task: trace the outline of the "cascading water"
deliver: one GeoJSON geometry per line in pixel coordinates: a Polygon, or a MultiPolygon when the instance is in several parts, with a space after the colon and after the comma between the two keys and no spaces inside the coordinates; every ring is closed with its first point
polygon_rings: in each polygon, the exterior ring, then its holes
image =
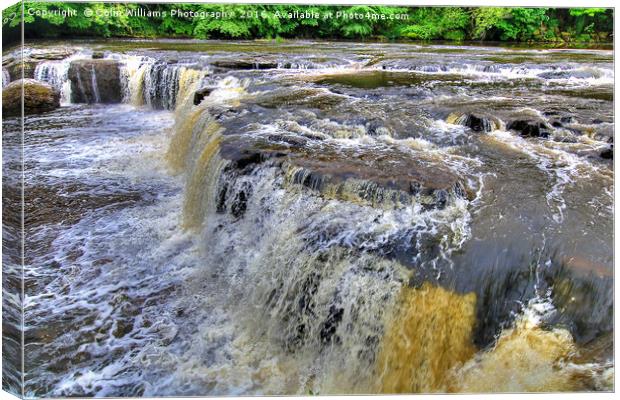
{"type": "MultiPolygon", "coordinates": [[[[313,44],[289,53],[254,42],[248,55],[197,48],[196,53],[159,50],[149,43],[143,55],[107,52],[105,63],[118,68],[123,104],[69,106],[28,122],[32,166],[27,188],[36,210],[28,237],[26,324],[30,336],[38,338],[32,347],[28,388],[34,395],[69,396],[292,394],[610,390],[613,384],[612,295],[613,169],[599,153],[610,145],[608,130],[614,126],[608,92],[611,53],[589,56],[561,71],[554,66],[574,53],[560,54],[547,63],[524,50],[528,63],[511,62],[512,49],[498,55],[496,49],[434,46],[313,44]],[[480,56],[507,58],[494,63],[480,56]],[[531,133],[543,127],[549,136],[531,133]],[[62,310],[62,319],[49,310],[62,310]]],[[[104,92],[90,59],[76,83],[85,91],[104,92]]],[[[37,67],[37,76],[60,88],[62,62],[37,67]]]]}
{"type": "Polygon", "coordinates": [[[9,71],[5,68],[3,66],[2,71],[2,87],[3,87],[7,86],[10,82],[10,76],[9,71]]]}
{"type": "MultiPolygon", "coordinates": [[[[139,106],[144,105],[154,109],[175,109],[177,102],[177,98],[185,98],[187,90],[203,77],[207,71],[191,68],[181,65],[172,65],[160,62],[156,64],[151,58],[110,54],[107,59],[119,62],[120,76],[120,84],[122,92],[121,102],[139,106]]],[[[51,84],[61,95],[61,104],[71,104],[71,87],[72,83],[69,76],[69,71],[72,61],[85,59],[86,55],[79,53],[66,59],[58,61],[47,61],[37,64],[34,74],[35,79],[51,84]]],[[[88,68],[88,73],[75,74],[75,85],[78,89],[80,98],[93,103],[98,103],[102,101],[99,88],[96,67],[93,65],[88,68]],[[83,81],[87,76],[88,84],[83,81]]]]}
{"type": "Polygon", "coordinates": [[[94,66],[91,66],[91,85],[92,91],[94,98],[94,103],[99,103],[101,102],[101,98],[97,82],[97,76],[96,71],[94,66]]]}
{"type": "Polygon", "coordinates": [[[48,61],[37,64],[34,73],[34,78],[40,81],[46,82],[52,85],[61,95],[61,104],[69,104],[71,100],[71,83],[68,78],[68,73],[70,65],[71,59],[66,60],[58,61],[48,61]]]}
{"type": "Polygon", "coordinates": [[[171,66],[165,63],[153,63],[145,73],[143,83],[143,95],[146,105],[152,108],[161,109],[173,109],[176,104],[176,94],[179,88],[179,68],[176,66],[171,66]]]}
{"type": "Polygon", "coordinates": [[[155,62],[149,59],[136,61],[131,59],[125,63],[124,72],[125,101],[129,102],[135,105],[145,105],[151,108],[173,110],[177,104],[177,99],[184,98],[186,90],[204,75],[205,71],[191,68],[181,65],[171,65],[164,62],[155,62]]]}

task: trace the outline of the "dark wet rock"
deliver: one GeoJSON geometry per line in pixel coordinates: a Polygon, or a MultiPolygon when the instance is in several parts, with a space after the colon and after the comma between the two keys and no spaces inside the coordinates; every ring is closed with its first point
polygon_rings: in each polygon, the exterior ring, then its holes
{"type": "Polygon", "coordinates": [[[550,127],[543,122],[530,120],[517,120],[510,122],[507,126],[507,130],[512,130],[518,132],[521,136],[528,137],[541,137],[545,138],[549,136],[550,131],[550,127]]]}
{"type": "Polygon", "coordinates": [[[259,70],[266,69],[273,69],[278,67],[278,61],[259,59],[237,59],[235,60],[218,60],[211,63],[214,67],[223,69],[244,70],[250,70],[255,69],[259,70]]]}
{"type": "Polygon", "coordinates": [[[196,105],[200,104],[204,98],[210,95],[215,89],[214,87],[206,87],[200,89],[196,91],[194,95],[193,104],[196,105]]]}
{"type": "Polygon", "coordinates": [[[377,119],[373,119],[365,124],[365,125],[368,135],[375,136],[376,136],[388,133],[389,131],[385,126],[384,122],[381,120],[377,119]]]}
{"type": "Polygon", "coordinates": [[[86,60],[78,60],[71,62],[68,75],[71,82],[72,98],[72,102],[77,103],[119,103],[122,99],[122,93],[119,64],[116,60],[100,59],[90,59],[86,60]]]}
{"type": "Polygon", "coordinates": [[[104,52],[98,51],[96,51],[92,53],[92,58],[95,59],[103,59],[105,55],[104,52]]]}
{"type": "Polygon", "coordinates": [[[461,125],[468,127],[475,132],[491,132],[499,128],[501,124],[499,120],[493,117],[473,114],[474,113],[467,114],[455,113],[451,113],[446,119],[448,123],[456,124],[461,125]]]}
{"type": "MultiPolygon", "coordinates": [[[[541,316],[543,329],[558,327],[568,329],[578,344],[588,343],[613,329],[613,268],[591,262],[586,260],[572,261],[575,257],[550,256],[550,264],[539,265],[538,254],[523,255],[508,247],[502,257],[489,259],[490,267],[477,265],[480,274],[474,277],[474,289],[477,294],[477,320],[474,336],[474,343],[482,349],[493,344],[498,334],[503,330],[512,326],[515,316],[520,315],[529,302],[536,299],[553,304],[554,308],[541,316]],[[543,300],[545,293],[551,293],[550,297],[543,300]]],[[[459,282],[469,280],[464,277],[459,277],[459,282]]]]}
{"type": "Polygon", "coordinates": [[[560,122],[564,124],[568,124],[575,123],[576,121],[574,117],[570,116],[564,116],[560,118],[560,122]]]}
{"type": "Polygon", "coordinates": [[[12,82],[3,89],[2,96],[2,106],[4,115],[8,116],[21,115],[22,99],[22,86],[23,88],[23,102],[25,114],[41,113],[53,110],[60,106],[60,95],[51,85],[31,79],[25,79],[12,82]]]}
{"type": "Polygon", "coordinates": [[[482,118],[472,114],[467,116],[464,125],[476,132],[489,132],[492,130],[492,126],[488,119],[482,118]]]}
{"type": "MultiPolygon", "coordinates": [[[[544,115],[550,117],[550,125],[556,128],[561,128],[567,125],[576,124],[577,122],[576,117],[569,115],[563,115],[559,112],[545,112],[544,115]]],[[[571,129],[570,127],[566,129],[571,129]]]]}
{"type": "Polygon", "coordinates": [[[116,321],[114,328],[112,333],[114,337],[119,338],[123,337],[130,333],[133,329],[133,323],[130,319],[126,320],[122,319],[116,321]]]}
{"type": "Polygon", "coordinates": [[[338,326],[342,319],[344,312],[344,308],[338,307],[331,305],[330,307],[329,314],[326,320],[322,324],[320,332],[320,336],[321,342],[325,344],[332,342],[338,326]]]}
{"type": "Polygon", "coordinates": [[[244,214],[247,208],[247,204],[248,196],[245,191],[239,191],[236,195],[231,205],[231,214],[236,218],[241,218],[244,214]]]}
{"type": "Polygon", "coordinates": [[[612,147],[609,148],[604,150],[600,153],[600,157],[604,159],[613,159],[613,144],[612,147]]]}

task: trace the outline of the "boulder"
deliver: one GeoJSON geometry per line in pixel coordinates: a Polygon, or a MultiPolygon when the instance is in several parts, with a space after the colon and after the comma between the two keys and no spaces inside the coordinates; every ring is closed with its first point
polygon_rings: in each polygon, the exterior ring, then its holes
{"type": "Polygon", "coordinates": [[[548,138],[550,131],[550,127],[543,122],[539,121],[527,120],[516,120],[511,122],[507,125],[507,129],[518,132],[521,136],[528,137],[541,137],[548,138]]]}
{"type": "Polygon", "coordinates": [[[22,93],[24,101],[24,114],[31,114],[40,113],[54,110],[60,106],[60,93],[55,90],[51,85],[31,79],[24,79],[11,82],[3,89],[2,96],[2,107],[4,115],[9,116],[21,115],[22,93]]]}
{"type": "Polygon", "coordinates": [[[122,93],[119,64],[116,60],[104,59],[86,59],[84,60],[76,60],[71,62],[68,74],[71,84],[72,102],[77,103],[120,103],[122,100],[122,93]]]}

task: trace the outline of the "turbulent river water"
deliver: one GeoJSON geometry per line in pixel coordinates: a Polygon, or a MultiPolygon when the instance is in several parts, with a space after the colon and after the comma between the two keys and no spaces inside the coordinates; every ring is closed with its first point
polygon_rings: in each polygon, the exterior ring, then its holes
{"type": "MultiPolygon", "coordinates": [[[[62,92],[62,108],[24,119],[25,228],[25,298],[10,294],[19,284],[18,254],[9,246],[19,218],[6,209],[19,200],[19,119],[3,120],[5,216],[5,308],[24,303],[25,393],[31,396],[117,396],[613,390],[613,52],[609,50],[567,50],[438,45],[302,42],[79,41],[29,44],[25,55],[44,55],[62,47],[67,57],[38,62],[32,75],[62,92]],[[120,103],[110,100],[99,64],[117,69],[120,103]],[[91,72],[70,77],[72,62],[94,59],[91,72]]],[[[5,385],[19,381],[18,316],[5,312],[5,348],[14,351],[5,364],[5,385]]]]}

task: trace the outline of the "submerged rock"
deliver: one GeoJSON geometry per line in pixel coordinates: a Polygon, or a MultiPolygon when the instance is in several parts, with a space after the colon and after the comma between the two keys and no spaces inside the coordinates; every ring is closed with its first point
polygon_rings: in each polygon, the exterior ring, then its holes
{"type": "Polygon", "coordinates": [[[507,126],[507,130],[512,130],[518,132],[521,136],[528,137],[540,137],[547,138],[550,133],[550,127],[543,122],[539,121],[527,120],[517,120],[510,122],[507,126]]]}
{"type": "Polygon", "coordinates": [[[3,113],[8,116],[21,114],[22,98],[23,93],[24,114],[28,114],[40,113],[54,110],[60,106],[60,95],[51,85],[31,79],[22,79],[12,82],[3,89],[2,98],[2,103],[3,113]]]}
{"type": "Polygon", "coordinates": [[[120,103],[122,99],[122,91],[120,79],[120,69],[117,60],[99,59],[89,59],[87,60],[76,60],[71,63],[68,74],[71,84],[72,98],[72,102],[77,103],[120,103]]]}

